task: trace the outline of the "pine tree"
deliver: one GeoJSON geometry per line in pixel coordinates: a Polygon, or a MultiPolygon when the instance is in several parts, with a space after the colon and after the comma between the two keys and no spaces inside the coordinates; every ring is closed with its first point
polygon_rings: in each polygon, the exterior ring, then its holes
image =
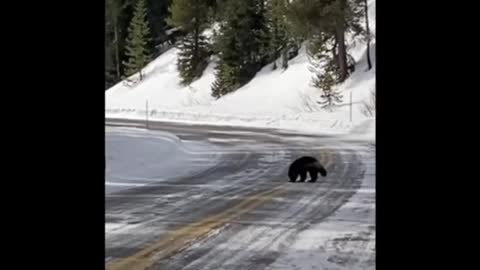
{"type": "Polygon", "coordinates": [[[307,50],[311,64],[309,68],[310,71],[315,74],[312,79],[313,86],[322,90],[320,98],[322,99],[317,103],[321,104],[323,109],[332,110],[334,106],[342,102],[342,95],[335,90],[335,85],[340,81],[338,69],[339,70],[337,58],[333,52],[336,48],[335,40],[325,34],[323,35],[318,35],[313,38],[308,45],[307,50]]]}
{"type": "Polygon", "coordinates": [[[180,28],[186,34],[180,42],[178,47],[180,52],[178,56],[177,66],[182,79],[182,83],[187,85],[194,81],[197,78],[201,76],[208,63],[209,51],[208,44],[205,37],[201,33],[206,29],[208,19],[207,15],[209,10],[207,0],[174,0],[170,8],[171,16],[167,21],[169,25],[180,28]]]}
{"type": "Polygon", "coordinates": [[[148,12],[148,20],[150,23],[152,35],[151,36],[156,46],[157,45],[161,44],[168,40],[167,34],[168,26],[166,21],[170,14],[168,9],[171,4],[172,0],[147,0],[146,5],[148,12]]]}
{"type": "Polygon", "coordinates": [[[225,63],[221,62],[215,67],[216,73],[216,79],[212,85],[212,96],[218,98],[219,98],[235,90],[241,86],[241,84],[237,78],[240,71],[238,67],[231,66],[225,63]]]}
{"type": "Polygon", "coordinates": [[[209,51],[208,48],[209,45],[206,39],[203,35],[198,35],[195,33],[188,33],[180,42],[178,46],[179,50],[177,63],[177,67],[180,72],[180,76],[182,79],[181,84],[188,85],[201,76],[208,64],[209,51]]]}
{"type": "Polygon", "coordinates": [[[120,48],[119,37],[120,33],[119,24],[121,18],[122,12],[122,4],[120,0],[107,0],[105,3],[105,53],[106,89],[110,86],[121,79],[120,56],[120,48]]]}
{"type": "Polygon", "coordinates": [[[127,62],[123,62],[125,69],[126,78],[138,72],[141,80],[143,79],[143,68],[151,59],[151,51],[150,47],[151,45],[150,30],[147,18],[147,9],[145,5],[145,0],[138,0],[135,7],[134,14],[129,26],[128,31],[126,50],[125,54],[129,57],[127,62]]]}
{"type": "MultiPolygon", "coordinates": [[[[342,101],[343,96],[337,91],[333,89],[329,89],[331,90],[322,91],[324,92],[321,95],[321,101],[318,101],[322,108],[329,111],[333,111],[333,108],[337,105],[343,102],[342,101]]],[[[325,80],[329,80],[328,76],[330,76],[330,74],[325,74],[325,80]]]]}
{"type": "Polygon", "coordinates": [[[269,62],[273,62],[272,68],[274,71],[277,67],[276,60],[281,56],[283,56],[282,67],[287,69],[288,65],[288,60],[289,38],[287,35],[285,19],[283,12],[283,0],[268,0],[267,3],[266,19],[269,32],[269,39],[268,50],[269,62]]]}
{"type": "MultiPolygon", "coordinates": [[[[341,102],[341,96],[332,90],[336,84],[341,83],[338,59],[335,52],[337,48],[336,40],[326,35],[318,35],[311,39],[307,47],[307,51],[310,64],[309,69],[314,75],[312,79],[313,86],[322,90],[322,98],[328,99],[328,106],[333,105],[336,103],[341,102]],[[333,98],[337,96],[339,98],[333,98]]],[[[347,63],[349,67],[348,71],[349,73],[354,71],[355,63],[353,57],[349,54],[347,54],[347,63]]]]}
{"type": "Polygon", "coordinates": [[[313,85],[318,88],[322,90],[319,103],[323,109],[329,110],[333,110],[333,107],[341,103],[343,96],[335,89],[335,85],[337,84],[339,79],[337,62],[335,60],[330,54],[326,54],[324,59],[318,61],[317,63],[319,66],[315,69],[318,70],[313,79],[313,85]],[[322,62],[325,63],[319,68],[322,62]]]}
{"type": "Polygon", "coordinates": [[[346,33],[352,32],[355,36],[363,33],[363,29],[359,22],[362,16],[361,3],[364,0],[296,0],[287,5],[287,10],[286,14],[291,26],[298,32],[307,39],[312,39],[312,37],[320,35],[326,36],[326,39],[333,40],[334,47],[331,51],[332,55],[336,62],[339,82],[343,82],[348,76],[352,67],[349,58],[345,37],[346,33]]]}
{"type": "Polygon", "coordinates": [[[109,25],[108,21],[106,21],[105,26],[105,49],[104,47],[105,53],[105,69],[104,67],[105,73],[105,89],[107,89],[113,84],[114,78],[114,72],[113,68],[114,66],[112,50],[111,38],[109,34],[109,25]]]}
{"type": "Polygon", "coordinates": [[[126,60],[125,53],[125,47],[127,36],[127,30],[129,22],[132,16],[131,6],[133,0],[105,0],[105,63],[106,77],[108,77],[109,85],[111,85],[121,80],[124,68],[122,64],[126,60]]]}
{"type": "Polygon", "coordinates": [[[114,73],[115,75],[115,73],[112,67],[114,66],[113,61],[113,59],[110,46],[106,44],[109,44],[107,40],[106,39],[105,45],[106,43],[105,50],[105,90],[106,90],[115,83],[114,73]]]}
{"type": "MultiPolygon", "coordinates": [[[[282,62],[282,69],[288,69],[288,61],[297,55],[302,43],[309,37],[308,33],[312,32],[303,24],[297,21],[292,21],[293,18],[296,18],[296,13],[308,12],[310,10],[294,10],[288,1],[274,0],[276,3],[275,8],[274,6],[275,15],[280,21],[282,31],[285,35],[286,41],[285,47],[281,50],[282,62]]],[[[303,19],[304,15],[300,16],[297,16],[303,19]]]]}
{"type": "Polygon", "coordinates": [[[286,18],[287,18],[287,24],[289,32],[295,33],[303,39],[308,39],[324,30],[321,29],[322,11],[321,0],[296,0],[294,1],[285,1],[282,8],[286,18]]]}
{"type": "Polygon", "coordinates": [[[221,6],[225,8],[222,12],[220,23],[220,29],[215,41],[215,50],[219,59],[216,68],[216,80],[212,86],[212,95],[218,98],[226,94],[235,90],[249,81],[268,60],[267,48],[268,44],[265,38],[268,34],[266,26],[265,15],[265,8],[263,0],[246,0],[242,1],[234,0],[229,0],[221,6]]]}

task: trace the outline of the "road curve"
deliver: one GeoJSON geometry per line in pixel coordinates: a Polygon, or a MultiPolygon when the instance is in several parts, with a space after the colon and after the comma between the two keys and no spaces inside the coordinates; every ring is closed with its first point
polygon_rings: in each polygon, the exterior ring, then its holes
{"type": "MultiPolygon", "coordinates": [[[[350,199],[361,185],[366,170],[362,157],[358,152],[359,146],[365,146],[365,142],[343,141],[334,137],[302,134],[278,130],[155,122],[149,124],[149,128],[173,133],[182,140],[193,141],[205,141],[218,145],[221,153],[220,162],[196,174],[170,179],[140,187],[135,187],[106,195],[105,203],[106,215],[106,244],[105,257],[106,269],[197,269],[266,269],[286,251],[300,232],[330,216],[350,199]],[[303,155],[316,156],[329,172],[328,176],[315,183],[289,183],[286,172],[291,161],[303,155]]],[[[105,125],[144,128],[144,123],[135,121],[108,119],[105,125]]]]}

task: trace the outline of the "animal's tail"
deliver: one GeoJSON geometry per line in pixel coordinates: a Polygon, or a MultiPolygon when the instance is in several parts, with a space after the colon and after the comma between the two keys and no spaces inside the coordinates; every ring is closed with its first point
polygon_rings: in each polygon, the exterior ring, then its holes
{"type": "Polygon", "coordinates": [[[315,162],[314,165],[319,171],[322,176],[325,177],[327,175],[327,171],[326,170],[319,162],[315,162]]]}

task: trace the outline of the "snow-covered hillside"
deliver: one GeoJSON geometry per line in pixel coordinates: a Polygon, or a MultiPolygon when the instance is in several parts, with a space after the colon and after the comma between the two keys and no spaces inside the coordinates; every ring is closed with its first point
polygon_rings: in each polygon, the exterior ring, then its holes
{"type": "MultiPolygon", "coordinates": [[[[176,68],[177,49],[171,49],[160,56],[148,65],[145,70],[147,78],[136,86],[130,87],[121,82],[106,92],[106,117],[116,118],[145,119],[146,105],[148,100],[150,120],[193,122],[230,125],[267,126],[277,128],[343,133],[352,131],[373,134],[374,126],[374,118],[362,114],[363,103],[371,100],[371,92],[375,90],[375,37],[371,42],[371,56],[373,68],[366,73],[366,44],[358,40],[351,41],[352,47],[351,52],[357,63],[356,70],[347,81],[338,86],[343,96],[343,104],[333,112],[323,111],[316,102],[320,96],[320,90],[311,86],[312,73],[308,69],[309,64],[304,47],[298,56],[290,61],[288,70],[278,69],[272,72],[271,65],[265,67],[247,84],[233,93],[216,100],[211,95],[211,86],[214,80],[214,68],[215,64],[213,59],[200,79],[185,88],[180,85],[179,73],[176,68]],[[350,92],[352,96],[352,122],[350,122],[350,92]]],[[[369,0],[369,16],[371,33],[375,35],[375,0],[369,0]]]]}

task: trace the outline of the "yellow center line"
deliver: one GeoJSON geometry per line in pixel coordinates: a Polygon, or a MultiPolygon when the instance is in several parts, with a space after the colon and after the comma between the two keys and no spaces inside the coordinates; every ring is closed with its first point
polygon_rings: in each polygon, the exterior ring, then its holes
{"type": "Polygon", "coordinates": [[[284,188],[285,183],[271,190],[265,191],[246,198],[240,203],[224,212],[209,217],[203,220],[186,226],[172,232],[164,239],[140,251],[133,255],[107,265],[106,270],[142,270],[152,266],[155,262],[170,256],[179,251],[190,243],[195,240],[199,240],[207,236],[209,232],[222,226],[236,218],[254,209],[264,203],[270,200],[276,196],[286,191],[284,188]]]}

